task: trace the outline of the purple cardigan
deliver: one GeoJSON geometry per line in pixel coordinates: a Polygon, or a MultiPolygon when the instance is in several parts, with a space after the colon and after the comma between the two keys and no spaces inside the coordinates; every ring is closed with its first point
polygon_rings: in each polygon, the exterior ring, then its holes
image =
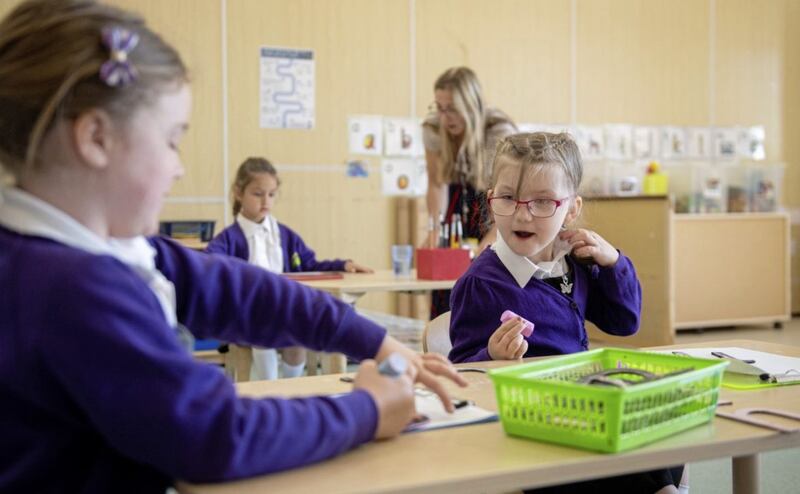
{"type": "MultiPolygon", "coordinates": [[[[345,260],[336,259],[327,261],[317,261],[314,252],[306,245],[298,234],[283,224],[278,222],[283,253],[283,272],[326,271],[344,271],[345,260]]],[[[249,257],[249,248],[243,231],[236,221],[218,234],[207,246],[206,251],[210,253],[228,255],[247,261],[249,257]]]]}
{"type": "Polygon", "coordinates": [[[493,250],[487,248],[472,264],[468,270],[456,283],[451,296],[451,313],[450,336],[453,347],[448,357],[454,362],[462,362],[491,360],[488,350],[488,339],[500,325],[500,316],[507,308],[535,324],[533,335],[527,338],[529,345],[525,357],[541,356],[573,353],[588,349],[588,341],[584,321],[589,320],[607,333],[620,336],[632,335],[638,330],[641,308],[641,288],[632,263],[626,256],[620,254],[618,262],[611,268],[589,267],[576,262],[571,257],[567,257],[574,280],[572,298],[564,295],[557,289],[543,281],[532,278],[524,288],[520,288],[510,273],[493,250]]]}
{"type": "MultiPolygon", "coordinates": [[[[180,344],[175,329],[169,326],[154,294],[137,274],[113,257],[91,254],[47,239],[21,235],[0,227],[0,458],[0,492],[161,492],[177,478],[198,482],[214,482],[274,472],[326,459],[372,439],[379,419],[373,399],[363,390],[332,397],[250,399],[237,396],[234,386],[217,367],[197,362],[180,344]]],[[[176,286],[177,318],[197,336],[269,347],[301,345],[318,350],[341,351],[359,359],[375,356],[386,331],[356,314],[352,308],[330,296],[233,258],[196,253],[167,239],[153,238],[157,268],[176,286]]]]}

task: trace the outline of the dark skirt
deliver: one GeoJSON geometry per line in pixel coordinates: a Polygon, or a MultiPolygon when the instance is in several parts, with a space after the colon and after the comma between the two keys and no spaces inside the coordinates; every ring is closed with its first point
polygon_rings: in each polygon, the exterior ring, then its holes
{"type": "Polygon", "coordinates": [[[630,474],[587,481],[528,490],[524,490],[524,494],[599,494],[609,492],[623,492],[629,494],[653,494],[664,487],[670,485],[678,487],[683,474],[684,466],[680,466],[630,474]]]}

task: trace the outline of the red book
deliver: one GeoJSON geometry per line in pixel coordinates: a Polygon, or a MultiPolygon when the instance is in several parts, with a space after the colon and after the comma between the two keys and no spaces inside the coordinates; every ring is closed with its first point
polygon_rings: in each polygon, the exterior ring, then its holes
{"type": "Polygon", "coordinates": [[[338,272],[309,271],[310,272],[300,272],[282,273],[286,278],[298,281],[329,280],[340,279],[344,277],[342,272],[338,272]]]}

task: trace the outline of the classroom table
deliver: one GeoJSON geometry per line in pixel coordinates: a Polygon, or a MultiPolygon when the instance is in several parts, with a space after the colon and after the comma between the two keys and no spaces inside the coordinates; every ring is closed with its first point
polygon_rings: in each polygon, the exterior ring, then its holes
{"type": "MultiPolygon", "coordinates": [[[[800,446],[800,432],[781,433],[715,416],[712,421],[637,449],[619,454],[606,454],[507,436],[499,422],[402,435],[392,440],[369,443],[328,461],[285,472],[228,483],[198,485],[179,483],[178,491],[191,494],[265,493],[269,492],[296,493],[316,492],[337,493],[417,492],[458,493],[506,492],[525,487],[538,487],[671,466],[682,463],[729,457],[733,459],[733,493],[738,494],[756,494],[758,490],[758,454],[767,451],[800,446]]],[[[275,395],[290,396],[337,393],[350,389],[336,374],[285,380],[242,383],[236,385],[242,395],[253,396],[275,395]]],[[[733,400],[729,410],[758,406],[777,408],[800,413],[800,385],[765,388],[757,391],[738,391],[722,388],[720,400],[733,400]]],[[[471,385],[463,389],[448,385],[455,397],[474,399],[479,406],[496,410],[493,386],[485,374],[463,373],[471,385]]],[[[735,346],[800,357],[800,347],[741,340],[730,340],[674,347],[735,346]]],[[[494,368],[512,363],[499,362],[469,363],[469,367],[494,368]]]]}
{"type": "MultiPolygon", "coordinates": [[[[367,293],[374,292],[399,292],[410,293],[452,288],[457,280],[422,280],[416,278],[416,270],[412,270],[410,277],[401,277],[395,276],[392,270],[377,270],[373,273],[343,273],[343,278],[328,280],[305,280],[299,281],[303,284],[329,293],[349,304],[354,305],[358,299],[367,293]]],[[[308,375],[313,375],[317,374],[317,366],[318,360],[321,356],[322,373],[340,373],[346,371],[346,359],[344,355],[336,353],[325,354],[309,351],[307,362],[308,375]]]]}

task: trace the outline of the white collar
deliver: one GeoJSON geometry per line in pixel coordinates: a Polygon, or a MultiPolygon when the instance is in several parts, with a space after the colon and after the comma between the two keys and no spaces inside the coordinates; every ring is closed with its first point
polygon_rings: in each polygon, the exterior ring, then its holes
{"type": "Polygon", "coordinates": [[[241,227],[246,238],[250,238],[260,232],[264,232],[269,236],[274,235],[277,230],[277,222],[272,215],[266,215],[264,219],[259,223],[253,221],[245,217],[241,213],[236,216],[236,220],[240,227],[241,227]]]}
{"type": "MultiPolygon", "coordinates": [[[[155,286],[170,282],[155,268],[155,250],[143,236],[128,238],[113,238],[106,240],[94,233],[68,214],[35,196],[15,187],[0,187],[0,225],[18,233],[51,239],[68,246],[98,255],[107,255],[115,258],[132,268],[156,292],[155,286]]],[[[174,301],[172,307],[166,306],[160,293],[156,293],[168,321],[175,326],[174,301]]]]}
{"type": "Polygon", "coordinates": [[[113,256],[127,264],[147,267],[154,266],[155,251],[142,236],[125,239],[116,238],[107,240],[100,237],[63,211],[29,193],[14,187],[0,188],[0,224],[19,233],[52,239],[69,246],[95,254],[113,256]],[[141,252],[131,251],[132,248],[140,249],[141,252]]]}
{"type": "Polygon", "coordinates": [[[492,247],[500,260],[521,288],[525,287],[532,278],[541,279],[562,276],[568,272],[568,266],[565,257],[571,251],[568,242],[556,238],[553,244],[554,254],[553,260],[536,264],[526,257],[518,255],[511,249],[498,230],[496,240],[492,247]]]}

